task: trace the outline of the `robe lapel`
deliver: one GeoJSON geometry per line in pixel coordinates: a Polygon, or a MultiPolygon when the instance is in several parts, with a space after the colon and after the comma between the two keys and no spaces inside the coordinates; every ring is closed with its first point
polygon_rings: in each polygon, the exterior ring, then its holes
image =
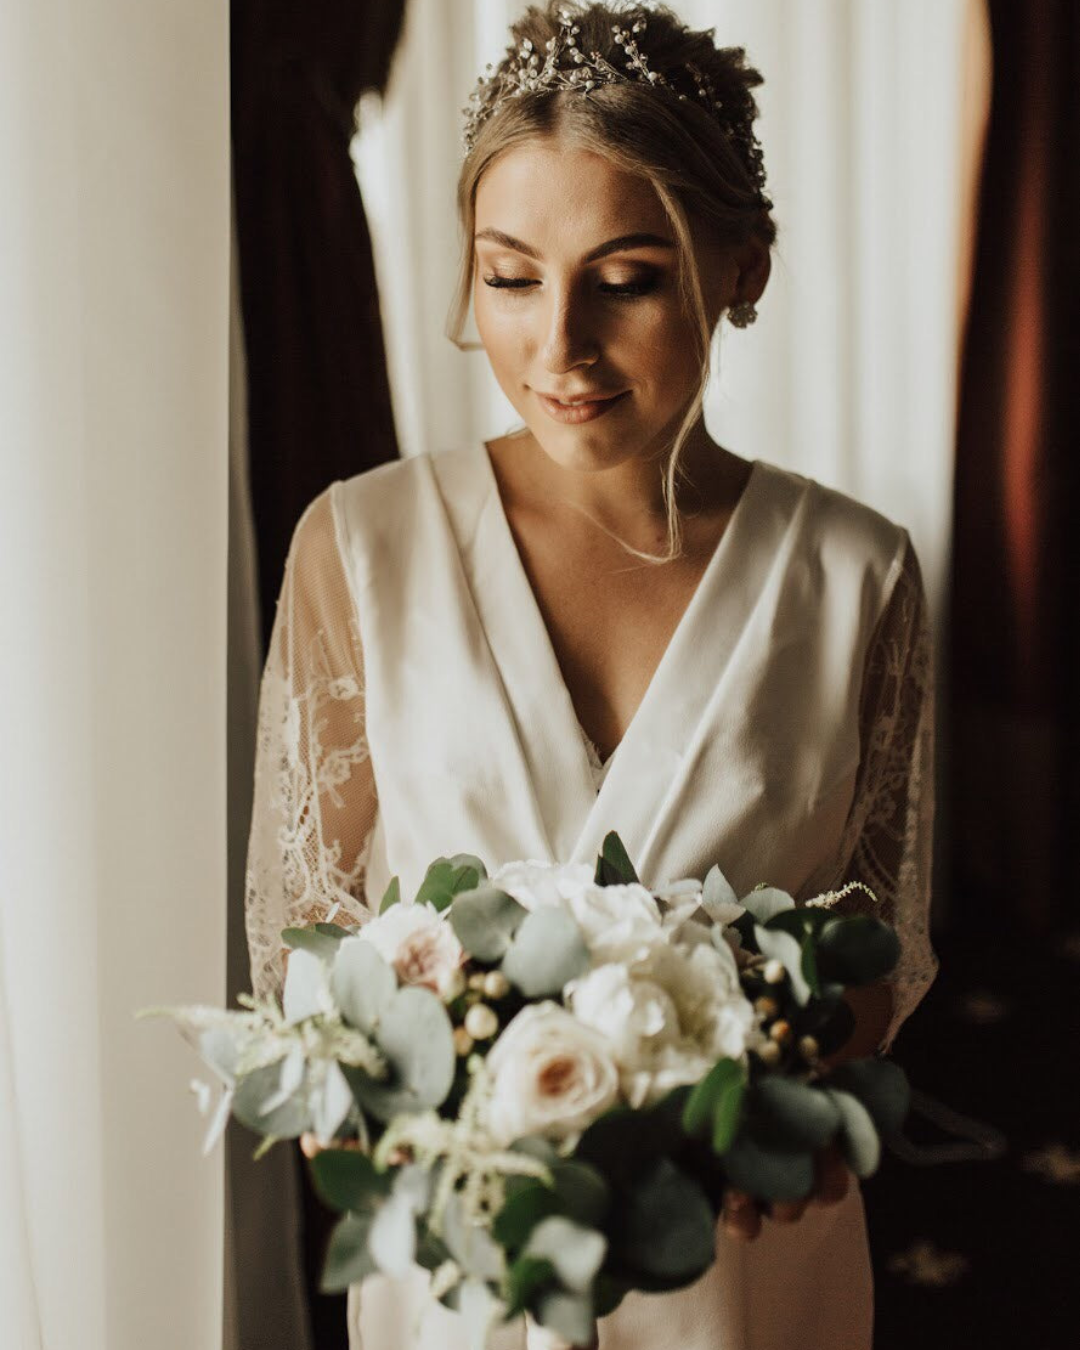
{"type": "Polygon", "coordinates": [[[492,721],[491,734],[499,743],[511,737],[528,782],[535,837],[544,839],[548,859],[568,861],[596,796],[594,780],[573,706],[506,519],[485,445],[441,453],[431,459],[455,537],[472,600],[501,681],[501,715],[492,721]]]}

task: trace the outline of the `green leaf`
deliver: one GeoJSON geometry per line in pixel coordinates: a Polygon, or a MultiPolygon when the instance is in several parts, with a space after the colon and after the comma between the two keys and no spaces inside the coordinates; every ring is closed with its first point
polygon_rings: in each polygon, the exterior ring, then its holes
{"type": "Polygon", "coordinates": [[[848,1165],[858,1178],[864,1179],[875,1173],[880,1161],[880,1140],[872,1118],[866,1108],[857,1098],[846,1092],[831,1088],[825,1088],[837,1108],[841,1120],[840,1137],[841,1147],[848,1165]]]}
{"type": "Polygon", "coordinates": [[[809,1001],[810,989],[802,974],[802,952],[799,943],[788,933],[774,929],[765,928],[758,923],[754,931],[759,952],[768,958],[779,960],[785,967],[796,1002],[803,1006],[809,1001]]]}
{"type": "Polygon", "coordinates": [[[348,1023],[368,1035],[372,1033],[396,992],[398,978],[373,945],[361,936],[354,936],[340,942],[331,972],[330,985],[333,1000],[348,1023]]]}
{"type": "Polygon", "coordinates": [[[353,932],[347,928],[332,922],[328,923],[321,922],[315,924],[315,931],[338,942],[346,937],[353,935],[353,932]]]}
{"type": "Polygon", "coordinates": [[[741,1066],[731,1058],[723,1058],[717,1062],[709,1072],[694,1088],[686,1102],[682,1117],[682,1125],[687,1134],[696,1137],[704,1137],[710,1127],[716,1108],[729,1084],[742,1081],[743,1072],[741,1066]]]}
{"type": "Polygon", "coordinates": [[[465,950],[482,962],[496,962],[504,956],[514,935],[529,911],[510,895],[489,884],[484,884],[472,890],[463,892],[455,897],[450,911],[449,922],[465,950]]]}
{"type": "Polygon", "coordinates": [[[382,915],[401,901],[400,879],[396,874],[391,879],[382,897],[379,907],[378,913],[382,915]]]}
{"type": "Polygon", "coordinates": [[[668,1109],[665,1099],[649,1110],[635,1110],[625,1107],[615,1107],[598,1118],[583,1134],[576,1149],[576,1160],[590,1163],[606,1178],[616,1195],[634,1184],[637,1179],[660,1158],[679,1149],[686,1143],[681,1121],[682,1107],[675,1111],[668,1109]]]}
{"type": "Polygon", "coordinates": [[[759,925],[766,925],[775,915],[795,908],[795,902],[791,895],[777,888],[765,886],[754,889],[739,901],[759,925]]]}
{"type": "Polygon", "coordinates": [[[588,1228],[601,1229],[605,1223],[611,1202],[611,1193],[607,1181],[597,1169],[577,1159],[572,1159],[552,1165],[553,1190],[561,1212],[578,1223],[588,1228]]]}
{"type": "Polygon", "coordinates": [[[724,1156],[725,1172],[732,1185],[763,1201],[790,1201],[802,1199],[809,1195],[814,1183],[813,1155],[809,1152],[787,1151],[763,1146],[750,1137],[745,1129],[724,1156]]]}
{"type": "Polygon", "coordinates": [[[600,855],[598,856],[594,878],[595,882],[600,885],[612,885],[636,883],[639,879],[623,843],[616,831],[611,831],[604,838],[600,855]]]}
{"type": "Polygon", "coordinates": [[[556,1279],[554,1267],[550,1261],[538,1257],[521,1256],[509,1267],[505,1283],[506,1313],[507,1320],[531,1308],[540,1290],[555,1283],[556,1279]]]}
{"type": "Polygon", "coordinates": [[[873,916],[859,915],[850,917],[835,917],[823,927],[818,939],[818,968],[821,978],[851,986],[865,985],[887,975],[894,969],[900,953],[899,941],[894,930],[873,916]]]}
{"type": "Polygon", "coordinates": [[[777,1075],[765,1075],[756,1082],[752,1091],[749,1108],[755,1139],[760,1143],[786,1151],[795,1152],[820,1149],[832,1139],[841,1123],[837,1110],[826,1091],[777,1075]]]}
{"type": "Polygon", "coordinates": [[[871,1057],[847,1062],[830,1073],[827,1080],[828,1086],[848,1092],[862,1102],[868,1111],[881,1135],[888,1137],[899,1132],[910,1109],[911,1092],[907,1076],[899,1066],[888,1060],[871,1057]]]}
{"type": "Polygon", "coordinates": [[[714,1257],[714,1214],[701,1188],[667,1158],[660,1158],[630,1189],[619,1210],[617,1228],[613,1237],[619,1259],[633,1270],[664,1281],[670,1288],[695,1279],[709,1267],[714,1257]]]}
{"type": "Polygon", "coordinates": [[[554,1215],[541,1220],[530,1234],[524,1255],[550,1261],[563,1287],[574,1293],[585,1294],[590,1291],[593,1279],[600,1268],[607,1249],[607,1242],[602,1234],[560,1215],[554,1215]]]}
{"type": "Polygon", "coordinates": [[[539,1297],[536,1315],[537,1321],[543,1326],[556,1333],[572,1346],[589,1346],[595,1334],[595,1319],[592,1303],[587,1295],[558,1292],[552,1292],[539,1297]]]}
{"type": "Polygon", "coordinates": [[[452,1257],[466,1274],[472,1277],[495,1282],[503,1278],[506,1266],[504,1250],[493,1238],[487,1227],[468,1221],[460,1193],[454,1193],[443,1211],[443,1238],[452,1257]]]}
{"type": "Polygon", "coordinates": [[[387,1173],[378,1171],[368,1156],[355,1150],[331,1149],[322,1150],[311,1160],[309,1165],[316,1192],[330,1208],[339,1212],[368,1210],[374,1201],[389,1193],[391,1180],[387,1173]]]}
{"type": "Polygon", "coordinates": [[[588,969],[590,955],[577,923],[568,912],[553,905],[544,905],[528,914],[517,930],[502,962],[502,973],[530,1000],[560,994],[567,983],[588,969]]]}
{"type": "Polygon", "coordinates": [[[739,1129],[746,1092],[745,1080],[741,1077],[728,1083],[725,1087],[714,1107],[713,1116],[712,1144],[714,1152],[718,1154],[725,1154],[730,1147],[739,1129]]]}
{"type": "Polygon", "coordinates": [[[281,934],[282,941],[292,950],[304,950],[326,961],[332,960],[338,948],[339,940],[318,931],[316,926],[308,927],[292,927],[284,929],[281,934]]]}
{"type": "Polygon", "coordinates": [[[238,1081],[232,1103],[232,1113],[244,1126],[261,1135],[282,1139],[296,1138],[311,1126],[311,1116],[302,1082],[294,1094],[273,1110],[264,1113],[264,1104],[278,1095],[280,1084],[281,1062],[253,1070],[238,1081]]]}
{"type": "Polygon", "coordinates": [[[725,923],[724,915],[730,906],[737,906],[741,903],[734,890],[721,871],[718,865],[714,865],[707,873],[703,883],[701,903],[707,914],[716,922],[725,923]]]}
{"type": "Polygon", "coordinates": [[[330,1236],[320,1287],[321,1293],[336,1293],[345,1291],[349,1285],[375,1273],[377,1269],[368,1251],[368,1237],[373,1219],[371,1214],[358,1215],[347,1214],[336,1225],[330,1236]]]}
{"type": "Polygon", "coordinates": [[[381,1012],[374,1040],[390,1064],[391,1076],[389,1082],[374,1080],[361,1070],[341,1066],[360,1105],[380,1120],[386,1122],[399,1113],[411,1113],[440,1106],[448,1094],[453,1083],[456,1064],[451,1024],[444,1006],[435,994],[425,988],[409,986],[397,990],[381,1012]]]}
{"type": "Polygon", "coordinates": [[[429,904],[440,912],[448,907],[458,893],[475,889],[486,876],[486,870],[483,863],[472,855],[460,854],[450,858],[440,857],[430,864],[416,896],[416,903],[429,904]]]}
{"type": "Polygon", "coordinates": [[[594,1283],[593,1293],[594,1315],[598,1319],[609,1315],[616,1310],[632,1287],[630,1283],[613,1275],[602,1269],[598,1274],[594,1283]]]}
{"type": "Polygon", "coordinates": [[[509,1195],[493,1222],[492,1232],[497,1242],[512,1253],[523,1249],[534,1227],[544,1219],[557,1213],[559,1209],[559,1201],[553,1190],[538,1181],[531,1181],[509,1195]]]}

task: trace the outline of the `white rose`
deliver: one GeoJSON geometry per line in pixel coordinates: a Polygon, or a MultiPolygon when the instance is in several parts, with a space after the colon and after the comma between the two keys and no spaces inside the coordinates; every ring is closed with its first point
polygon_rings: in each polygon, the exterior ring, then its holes
{"type": "Polygon", "coordinates": [[[494,1139],[503,1147],[519,1137],[535,1134],[558,1140],[579,1134],[618,1099],[619,1079],[609,1044],[600,1034],[586,1026],[557,1004],[545,1002],[527,1006],[510,1022],[486,1058],[486,1067],[493,1083],[488,1110],[488,1127],[494,1139]]]}
{"type": "Polygon", "coordinates": [[[653,895],[641,884],[601,886],[595,883],[593,869],[585,864],[561,865],[531,861],[504,865],[491,877],[492,883],[510,894],[529,910],[545,904],[560,905],[571,913],[579,925],[596,966],[618,961],[633,962],[645,957],[651,944],[664,940],[661,911],[653,895]]]}
{"type": "Polygon", "coordinates": [[[357,935],[372,944],[387,963],[394,967],[402,984],[426,986],[445,1000],[456,996],[461,987],[461,968],[466,955],[449,922],[429,905],[399,903],[364,926],[357,935]]]}
{"type": "Polygon", "coordinates": [[[680,1032],[678,1012],[674,1002],[666,990],[650,980],[637,978],[622,964],[609,964],[597,968],[570,985],[568,992],[569,1005],[578,1020],[605,1035],[611,1044],[616,1061],[621,1070],[636,1068],[644,1056],[650,1056],[660,1046],[678,1039],[680,1032]]]}
{"type": "Polygon", "coordinates": [[[622,1081],[623,1093],[628,1103],[635,1109],[654,1104],[675,1088],[684,1085],[697,1084],[711,1069],[719,1056],[709,1055],[689,1040],[676,1044],[663,1045],[657,1049],[650,1059],[644,1060],[634,1069],[624,1073],[622,1081]]]}
{"type": "Polygon", "coordinates": [[[670,993],[677,1007],[683,1032],[714,1059],[724,1056],[740,1059],[750,1042],[758,1019],[740,984],[736,957],[726,942],[718,948],[710,941],[688,946],[678,945],[657,949],[648,974],[670,993]]]}

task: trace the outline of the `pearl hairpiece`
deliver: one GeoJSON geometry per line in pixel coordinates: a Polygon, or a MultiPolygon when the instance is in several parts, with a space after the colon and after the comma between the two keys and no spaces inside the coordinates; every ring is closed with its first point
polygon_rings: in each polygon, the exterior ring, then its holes
{"type": "MultiPolygon", "coordinates": [[[[585,52],[578,46],[579,27],[569,9],[559,11],[559,32],[546,43],[543,58],[528,37],[499,71],[481,76],[463,112],[465,120],[462,142],[466,156],[472,151],[480,128],[505,100],[532,93],[568,89],[587,95],[600,84],[643,82],[663,89],[682,102],[689,101],[689,95],[678,90],[663,74],[652,69],[636,37],[648,27],[644,18],[638,18],[628,27],[612,23],[612,40],[623,52],[625,71],[620,71],[598,51],[585,52]]],[[[693,80],[700,106],[719,124],[735,144],[747,166],[764,209],[773,206],[764,193],[765,175],[761,148],[745,115],[729,115],[710,78],[690,61],[683,67],[693,80]]],[[[485,70],[493,72],[489,62],[485,70]]]]}

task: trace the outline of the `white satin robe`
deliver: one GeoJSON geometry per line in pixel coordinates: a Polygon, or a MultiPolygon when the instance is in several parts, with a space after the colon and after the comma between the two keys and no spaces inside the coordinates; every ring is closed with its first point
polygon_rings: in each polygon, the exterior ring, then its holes
{"type": "MultiPolygon", "coordinates": [[[[518,857],[592,862],[607,831],[617,830],[646,885],[704,873],[717,861],[740,894],[764,880],[804,899],[855,875],[872,883],[905,946],[892,1034],[931,981],[934,962],[927,940],[932,702],[925,611],[918,566],[905,530],[850,498],[758,460],[746,489],[632,721],[602,775],[582,731],[507,521],[487,450],[480,444],[396,462],[334,484],[311,506],[294,539],[263,688],[247,917],[256,989],[273,968],[273,925],[319,915],[319,899],[341,901],[361,918],[396,873],[409,897],[436,855],[475,852],[491,867],[518,857]],[[370,813],[361,847],[342,851],[336,822],[349,818],[349,784],[362,779],[355,814],[370,813]],[[363,724],[331,771],[326,727],[363,724]],[[299,632],[315,633],[301,679],[299,632]],[[321,811],[321,821],[300,852],[293,844],[321,811]],[[341,719],[355,693],[357,716],[341,719]],[[348,626],[352,643],[334,640],[348,626]]],[[[601,1350],[865,1350],[871,1344],[872,1286],[862,1196],[857,1184],[837,1207],[814,1207],[794,1226],[766,1222],[760,1239],[747,1245],[717,1233],[717,1262],[691,1289],[668,1295],[632,1295],[600,1325],[601,1350]]],[[[349,1292],[350,1343],[354,1350],[465,1350],[462,1322],[425,1294],[426,1274],[407,1282],[379,1278],[349,1292]]],[[[516,1326],[495,1333],[497,1350],[525,1345],[516,1326]]]]}

